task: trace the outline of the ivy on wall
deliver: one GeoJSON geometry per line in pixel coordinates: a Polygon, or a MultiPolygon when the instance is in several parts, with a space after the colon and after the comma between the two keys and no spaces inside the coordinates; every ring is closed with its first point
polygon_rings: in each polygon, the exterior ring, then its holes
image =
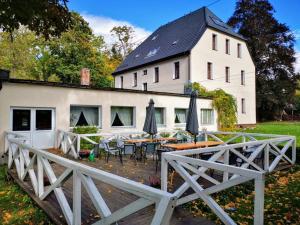
{"type": "Polygon", "coordinates": [[[199,96],[206,97],[212,97],[212,107],[217,111],[218,115],[218,128],[221,130],[230,130],[234,129],[237,122],[237,114],[236,116],[237,108],[235,98],[221,89],[217,89],[212,91],[209,91],[204,87],[200,84],[196,82],[193,83],[189,86],[194,90],[198,91],[199,95],[199,96]]]}

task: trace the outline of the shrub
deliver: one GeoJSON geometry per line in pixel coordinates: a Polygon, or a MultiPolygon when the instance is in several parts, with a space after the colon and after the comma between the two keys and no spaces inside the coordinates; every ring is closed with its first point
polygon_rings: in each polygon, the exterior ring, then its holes
{"type": "MultiPolygon", "coordinates": [[[[98,129],[96,126],[78,126],[73,128],[73,133],[80,134],[93,134],[98,133],[99,130],[98,129]]],[[[81,138],[80,148],[81,150],[84,149],[92,150],[95,146],[86,140],[82,139],[81,138]]],[[[102,138],[101,136],[98,136],[94,137],[89,137],[89,139],[90,139],[98,143],[99,143],[102,138]]]]}

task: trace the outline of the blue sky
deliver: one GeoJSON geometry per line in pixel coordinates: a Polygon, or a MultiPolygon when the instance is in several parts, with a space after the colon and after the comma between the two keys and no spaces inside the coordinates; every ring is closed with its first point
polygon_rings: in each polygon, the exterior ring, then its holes
{"type": "MultiPolygon", "coordinates": [[[[125,24],[131,25],[137,30],[136,35],[136,40],[138,41],[143,39],[161,25],[162,25],[192,11],[215,2],[215,0],[150,0],[146,1],[140,0],[109,0],[111,1],[103,0],[70,0],[68,5],[70,9],[78,12],[83,15],[85,19],[89,22],[95,33],[103,35],[107,39],[109,39],[109,31],[114,25],[125,24]]],[[[297,39],[295,48],[297,52],[300,52],[300,0],[270,0],[276,11],[275,16],[281,23],[286,23],[295,34],[297,39]]],[[[225,22],[233,14],[236,0],[221,0],[208,7],[225,22]]]]}

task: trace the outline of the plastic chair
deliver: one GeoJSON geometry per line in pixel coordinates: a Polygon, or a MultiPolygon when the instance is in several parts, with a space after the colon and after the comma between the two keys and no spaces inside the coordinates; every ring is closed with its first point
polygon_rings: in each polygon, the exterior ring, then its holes
{"type": "Polygon", "coordinates": [[[116,148],[111,148],[109,145],[109,141],[105,140],[104,139],[101,143],[105,152],[106,152],[106,160],[107,164],[110,156],[111,155],[117,156],[118,154],[121,163],[123,164],[122,155],[122,153],[120,149],[116,148]]]}

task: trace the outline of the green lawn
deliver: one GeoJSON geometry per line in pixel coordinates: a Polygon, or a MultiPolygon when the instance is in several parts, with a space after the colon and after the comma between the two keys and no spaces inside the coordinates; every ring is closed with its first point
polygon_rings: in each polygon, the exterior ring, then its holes
{"type": "MultiPolygon", "coordinates": [[[[300,166],[299,164],[286,171],[280,171],[267,176],[265,192],[265,224],[272,225],[299,224],[300,218],[300,166]]],[[[243,225],[253,224],[253,205],[254,191],[253,182],[248,182],[248,183],[237,186],[213,195],[214,199],[225,209],[234,220],[243,225]]],[[[238,131],[246,132],[272,134],[292,135],[297,137],[297,150],[300,151],[300,122],[269,122],[257,124],[256,128],[251,128],[239,130],[238,131]]],[[[222,224],[221,222],[201,200],[199,200],[187,205],[195,216],[203,216],[209,218],[218,224],[222,224]]],[[[297,160],[299,162],[300,153],[297,160]]]]}
{"type": "Polygon", "coordinates": [[[260,123],[254,128],[244,129],[241,131],[246,132],[259,133],[272,134],[291,135],[296,136],[297,140],[297,147],[300,147],[300,122],[268,122],[264,123],[260,123]]]}
{"type": "Polygon", "coordinates": [[[51,224],[45,213],[38,207],[34,203],[29,196],[20,189],[19,186],[11,181],[6,180],[6,166],[0,166],[0,224],[7,225],[5,224],[12,225],[19,225],[28,224],[33,225],[40,224],[38,225],[47,224],[51,224]]]}

